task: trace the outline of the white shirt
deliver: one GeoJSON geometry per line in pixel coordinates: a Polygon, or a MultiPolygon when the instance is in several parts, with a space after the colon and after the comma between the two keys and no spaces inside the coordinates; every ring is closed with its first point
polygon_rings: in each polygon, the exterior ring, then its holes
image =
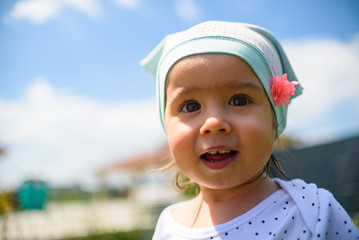
{"type": "Polygon", "coordinates": [[[162,212],[158,221],[154,235],[152,240],[191,239],[195,240],[214,239],[221,240],[244,239],[256,239],[261,240],[270,239],[287,240],[331,239],[350,240],[359,239],[359,231],[353,223],[347,213],[335,199],[331,193],[327,190],[318,188],[315,184],[308,184],[299,179],[294,180],[287,182],[279,179],[275,179],[282,188],[271,195],[249,211],[230,221],[210,228],[186,228],[177,223],[171,215],[171,210],[184,203],[175,204],[168,207],[162,212]]]}

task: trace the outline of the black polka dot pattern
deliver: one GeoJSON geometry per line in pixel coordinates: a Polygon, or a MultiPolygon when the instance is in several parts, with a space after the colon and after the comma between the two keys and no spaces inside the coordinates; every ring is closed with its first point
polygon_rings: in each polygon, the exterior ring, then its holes
{"type": "MultiPolygon", "coordinates": [[[[276,192],[248,212],[226,223],[211,228],[199,229],[187,229],[174,224],[170,227],[163,227],[161,231],[167,231],[166,238],[153,238],[156,239],[171,239],[171,237],[178,239],[193,239],[195,235],[197,239],[231,240],[234,239],[256,239],[260,240],[273,239],[293,240],[291,239],[304,240],[315,239],[319,240],[332,239],[350,240],[355,239],[359,240],[359,232],[345,211],[328,191],[320,189],[318,190],[314,184],[307,184],[300,180],[293,180],[292,183],[280,182],[283,189],[276,192]],[[198,238],[203,235],[208,237],[204,237],[198,238]]],[[[168,224],[168,219],[163,220],[164,225],[168,224]]]]}

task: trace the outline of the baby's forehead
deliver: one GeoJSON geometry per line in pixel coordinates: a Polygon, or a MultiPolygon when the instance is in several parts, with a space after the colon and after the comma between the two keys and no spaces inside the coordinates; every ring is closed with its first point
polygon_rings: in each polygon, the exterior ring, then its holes
{"type": "Polygon", "coordinates": [[[182,95],[206,92],[227,91],[237,89],[259,90],[264,91],[261,82],[250,66],[243,60],[236,56],[225,54],[200,54],[185,58],[177,62],[173,67],[167,77],[166,90],[170,89],[172,90],[177,89],[175,92],[182,95]]]}
{"type": "Polygon", "coordinates": [[[231,54],[219,53],[208,53],[204,54],[198,54],[185,57],[175,63],[168,72],[166,79],[167,85],[171,80],[175,79],[177,83],[186,82],[184,83],[196,85],[196,78],[204,77],[212,80],[209,84],[229,84],[233,85],[240,84],[237,80],[246,79],[255,79],[259,83],[261,82],[255,72],[247,62],[239,57],[231,54]],[[189,78],[194,78],[190,81],[185,81],[189,78]],[[228,79],[229,81],[224,81],[228,79]]]}

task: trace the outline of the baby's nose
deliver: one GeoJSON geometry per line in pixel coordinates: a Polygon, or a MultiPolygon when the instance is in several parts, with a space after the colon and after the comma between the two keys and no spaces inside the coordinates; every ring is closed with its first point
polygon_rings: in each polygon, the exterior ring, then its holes
{"type": "Polygon", "coordinates": [[[204,123],[201,127],[200,129],[200,133],[203,135],[212,134],[220,134],[220,133],[224,134],[228,134],[231,130],[230,124],[222,117],[220,116],[213,116],[206,118],[206,119],[204,123]]]}

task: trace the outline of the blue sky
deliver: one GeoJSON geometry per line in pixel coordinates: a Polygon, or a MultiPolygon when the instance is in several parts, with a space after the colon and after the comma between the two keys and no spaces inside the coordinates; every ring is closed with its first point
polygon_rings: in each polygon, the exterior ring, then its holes
{"type": "Polygon", "coordinates": [[[1,51],[0,62],[1,81],[0,90],[1,97],[9,99],[19,97],[35,76],[42,75],[46,76],[55,87],[72,87],[77,93],[110,101],[125,100],[131,98],[135,100],[139,98],[153,96],[153,85],[148,76],[138,65],[139,60],[147,54],[166,34],[186,29],[196,23],[207,20],[242,21],[260,25],[269,29],[281,39],[293,39],[313,36],[322,37],[332,37],[342,40],[349,40],[354,33],[359,31],[359,1],[293,1],[289,3],[285,1],[217,1],[211,0],[191,1],[197,8],[198,13],[193,16],[181,16],[176,9],[176,1],[148,1],[142,0],[133,1],[136,5],[132,7],[127,7],[118,3],[114,0],[100,1],[96,2],[99,10],[93,10],[93,15],[69,6],[65,6],[55,15],[40,23],[35,24],[27,17],[7,19],[8,15],[14,8],[16,1],[4,0],[0,6],[0,13],[3,19],[0,29],[1,33],[0,44],[1,51]]]}
{"type": "Polygon", "coordinates": [[[24,178],[37,176],[48,179],[53,183],[65,184],[72,182],[87,183],[93,181],[93,173],[97,167],[116,160],[120,161],[136,153],[153,149],[164,143],[165,139],[157,118],[154,79],[139,65],[139,61],[149,53],[166,34],[183,30],[197,23],[208,20],[247,22],[265,27],[277,36],[287,51],[295,72],[305,88],[303,96],[294,101],[289,113],[287,134],[310,144],[359,135],[359,0],[330,1],[230,0],[226,1],[200,0],[153,1],[141,0],[2,0],[0,7],[0,142],[8,148],[8,155],[0,160],[0,185],[15,185],[24,178]]]}

